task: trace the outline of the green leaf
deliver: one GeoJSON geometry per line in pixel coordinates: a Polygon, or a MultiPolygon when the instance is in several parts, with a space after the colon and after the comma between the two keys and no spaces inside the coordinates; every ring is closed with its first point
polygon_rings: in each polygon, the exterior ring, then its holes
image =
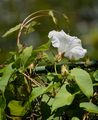
{"type": "Polygon", "coordinates": [[[34,87],[29,97],[28,101],[26,101],[25,106],[26,108],[30,108],[28,107],[30,106],[32,101],[33,101],[38,97],[44,93],[46,89],[46,87],[36,87],[35,89],[34,87]]]}
{"type": "Polygon", "coordinates": [[[21,63],[24,67],[25,66],[28,60],[32,54],[32,46],[28,47],[26,47],[20,55],[19,58],[21,59],[21,63]]]}
{"type": "Polygon", "coordinates": [[[35,31],[34,27],[35,25],[39,25],[39,23],[35,21],[30,22],[27,26],[26,24],[26,32],[24,33],[28,34],[35,31]]]}
{"type": "Polygon", "coordinates": [[[50,90],[54,88],[53,87],[57,86],[57,84],[52,82],[53,83],[51,83],[46,87],[43,86],[34,88],[33,89],[29,98],[29,102],[31,102],[37,98],[39,96],[50,91],[52,91],[50,90]]]}
{"type": "Polygon", "coordinates": [[[19,24],[14,27],[8,30],[2,37],[6,37],[7,36],[20,29],[21,24],[19,24]]]}
{"type": "Polygon", "coordinates": [[[70,120],[81,120],[77,117],[74,117],[70,120]]]}
{"type": "Polygon", "coordinates": [[[4,67],[0,69],[0,73],[3,73],[4,71],[4,67]]]}
{"type": "Polygon", "coordinates": [[[12,68],[12,63],[10,64],[4,68],[3,76],[0,78],[0,90],[4,93],[6,87],[11,76],[15,70],[15,69],[12,68]]]}
{"type": "Polygon", "coordinates": [[[54,87],[58,86],[57,85],[56,83],[54,84],[53,82],[49,84],[48,87],[44,87],[44,86],[33,88],[33,89],[29,97],[28,101],[26,101],[25,106],[27,108],[30,106],[31,102],[35,100],[35,99],[43,94],[44,94],[51,91],[53,88],[54,87]]]}
{"type": "Polygon", "coordinates": [[[59,117],[57,116],[56,118],[55,114],[51,115],[47,120],[62,120],[62,117],[60,115],[59,117]]]}
{"type": "Polygon", "coordinates": [[[29,98],[29,102],[31,102],[39,96],[43,94],[45,92],[46,88],[47,87],[37,87],[33,89],[31,94],[29,98]]]}
{"type": "Polygon", "coordinates": [[[54,53],[50,50],[51,51],[47,51],[47,60],[53,64],[55,63],[55,53],[54,53]]]}
{"type": "Polygon", "coordinates": [[[48,50],[51,44],[51,42],[49,40],[48,42],[42,45],[35,50],[33,51],[35,52],[39,52],[48,50]]]}
{"type": "Polygon", "coordinates": [[[50,73],[49,74],[48,72],[47,77],[50,81],[53,81],[54,77],[54,75],[50,73]]]}
{"type": "Polygon", "coordinates": [[[67,91],[65,83],[60,89],[57,94],[55,98],[54,99],[52,107],[52,111],[53,111],[58,108],[62,107],[66,105],[70,105],[72,102],[74,98],[74,95],[71,94],[67,91]]]}
{"type": "Polygon", "coordinates": [[[60,85],[60,83],[55,82],[51,82],[46,88],[45,92],[44,93],[50,92],[54,89],[52,88],[57,89],[60,85]]]}
{"type": "Polygon", "coordinates": [[[10,110],[10,114],[16,116],[24,116],[26,112],[25,106],[24,108],[21,104],[21,101],[20,101],[13,100],[9,102],[8,106],[10,110]]]}
{"type": "Polygon", "coordinates": [[[54,114],[50,116],[47,120],[54,120],[54,114]]]}
{"type": "Polygon", "coordinates": [[[98,70],[96,70],[93,75],[93,76],[97,82],[98,80],[98,70]]]}
{"type": "Polygon", "coordinates": [[[94,104],[90,102],[82,102],[81,104],[80,102],[80,107],[82,107],[87,111],[93,113],[97,113],[98,115],[98,106],[97,106],[94,104]]]}
{"type": "Polygon", "coordinates": [[[44,94],[42,100],[42,102],[46,102],[49,106],[52,106],[53,102],[54,99],[46,94],[44,94]]]}
{"type": "Polygon", "coordinates": [[[5,97],[4,99],[1,95],[0,98],[0,120],[4,120],[5,115],[4,112],[6,106],[5,97]]]}
{"type": "MultiPolygon", "coordinates": [[[[28,101],[23,105],[25,106],[21,106],[21,102],[20,101],[16,101],[14,100],[9,103],[8,106],[10,109],[11,115],[20,116],[25,116],[23,115],[27,112],[25,111],[26,109],[29,110],[30,105],[31,107],[31,102],[35,100],[36,98],[45,93],[49,91],[53,88],[53,84],[52,83],[47,87],[39,87],[33,88],[33,89],[30,95],[28,101]]],[[[55,87],[55,84],[54,85],[55,87]]]]}
{"type": "Polygon", "coordinates": [[[54,23],[57,24],[57,20],[55,16],[54,15],[53,11],[51,9],[49,12],[50,17],[51,16],[54,23]]]}
{"type": "Polygon", "coordinates": [[[71,70],[71,75],[75,77],[75,80],[77,84],[81,90],[88,98],[92,96],[93,96],[93,86],[91,78],[89,74],[89,73],[82,69],[78,68],[75,68],[71,70]]]}

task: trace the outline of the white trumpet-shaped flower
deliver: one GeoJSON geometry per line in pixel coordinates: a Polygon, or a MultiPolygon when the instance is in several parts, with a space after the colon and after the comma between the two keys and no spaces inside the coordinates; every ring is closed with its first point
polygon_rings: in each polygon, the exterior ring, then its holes
{"type": "Polygon", "coordinates": [[[64,53],[64,56],[70,59],[78,60],[79,59],[84,57],[87,52],[87,50],[82,48],[81,40],[78,38],[74,36],[71,36],[67,34],[62,30],[59,32],[54,30],[49,32],[48,36],[50,39],[52,43],[52,46],[58,48],[58,52],[60,53],[64,53]]]}

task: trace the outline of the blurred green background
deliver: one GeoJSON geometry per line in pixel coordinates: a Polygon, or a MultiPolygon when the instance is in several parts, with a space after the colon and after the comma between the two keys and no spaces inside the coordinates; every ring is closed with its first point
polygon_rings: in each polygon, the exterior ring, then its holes
{"type": "MultiPolygon", "coordinates": [[[[57,16],[59,21],[60,21],[60,29],[64,29],[68,34],[68,31],[70,35],[78,36],[82,41],[84,46],[88,51],[88,56],[92,59],[96,59],[98,60],[98,35],[98,0],[0,0],[0,64],[5,62],[5,61],[9,56],[8,52],[16,49],[16,41],[17,31],[16,33],[5,38],[2,38],[2,35],[9,29],[22,22],[27,16],[33,12],[40,10],[47,9],[53,9],[62,13],[66,14],[69,19],[69,25],[66,25],[66,21],[65,21],[59,16],[57,16]]],[[[54,24],[50,22],[48,18],[43,18],[39,21],[40,23],[40,25],[39,25],[35,28],[37,32],[34,32],[24,38],[23,37],[23,42],[27,45],[31,44],[35,47],[36,47],[45,42],[48,40],[47,35],[49,31],[55,29],[54,25],[51,24],[54,24]]]]}

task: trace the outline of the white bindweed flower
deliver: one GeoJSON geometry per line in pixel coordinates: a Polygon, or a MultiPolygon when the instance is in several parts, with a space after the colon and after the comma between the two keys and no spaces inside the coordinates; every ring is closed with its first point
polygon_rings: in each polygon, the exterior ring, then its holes
{"type": "Polygon", "coordinates": [[[52,43],[52,46],[58,48],[58,52],[60,53],[64,53],[64,56],[70,59],[78,60],[79,59],[84,57],[87,52],[87,50],[82,48],[81,40],[78,38],[74,36],[71,36],[67,34],[62,30],[59,32],[54,30],[49,32],[48,36],[50,39],[52,43]]]}

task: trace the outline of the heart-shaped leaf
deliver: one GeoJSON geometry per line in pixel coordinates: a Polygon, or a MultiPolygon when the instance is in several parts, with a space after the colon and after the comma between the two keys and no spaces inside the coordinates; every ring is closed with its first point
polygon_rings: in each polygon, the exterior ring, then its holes
{"type": "Polygon", "coordinates": [[[75,95],[73,95],[67,91],[65,83],[60,89],[57,94],[55,98],[54,99],[52,107],[52,111],[53,111],[58,108],[62,107],[66,105],[70,105],[71,104],[73,100],[75,95]]]}
{"type": "Polygon", "coordinates": [[[89,73],[82,69],[78,68],[75,68],[71,70],[71,75],[75,77],[74,78],[77,84],[81,90],[88,98],[92,96],[93,96],[93,84],[90,76],[89,73]]]}

